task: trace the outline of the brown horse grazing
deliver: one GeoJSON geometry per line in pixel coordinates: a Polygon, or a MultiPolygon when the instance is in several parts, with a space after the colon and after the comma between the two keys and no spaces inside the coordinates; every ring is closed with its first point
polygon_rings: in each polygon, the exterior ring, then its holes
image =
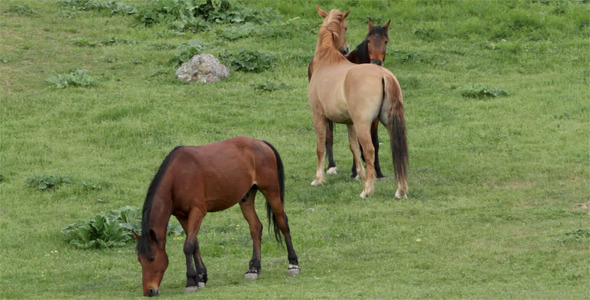
{"type": "Polygon", "coordinates": [[[324,166],[325,144],[328,120],[338,123],[347,124],[349,143],[357,168],[357,174],[365,180],[364,188],[360,196],[364,198],[373,194],[375,174],[375,152],[370,133],[371,124],[377,119],[386,127],[389,133],[395,174],[398,185],[395,197],[407,197],[408,188],[406,171],[408,162],[407,140],[402,92],[396,77],[389,70],[374,64],[355,64],[349,61],[340,53],[338,45],[345,43],[346,19],[348,12],[344,13],[334,9],[328,13],[316,6],[317,11],[324,21],[318,32],[318,40],[313,60],[313,68],[308,91],[309,100],[313,113],[313,120],[317,136],[317,150],[318,162],[315,178],[311,185],[322,185],[325,181],[324,166]],[[367,166],[366,173],[361,163],[359,142],[363,149],[367,166]]]}
{"type": "Polygon", "coordinates": [[[281,243],[280,229],[285,239],[289,262],[288,275],[299,274],[298,260],[292,244],[287,217],[283,209],[284,193],[284,173],[282,161],[276,149],[265,141],[244,137],[238,137],[203,146],[180,146],[171,151],[161,165],[149,187],[143,209],[142,232],[138,237],[137,252],[142,268],[143,293],[147,296],[159,295],[159,286],[168,265],[168,258],[165,250],[167,225],[172,214],[176,217],[184,229],[187,235],[184,247],[187,269],[187,283],[185,292],[194,292],[200,287],[204,287],[207,280],[207,272],[201,257],[197,235],[202,222],[207,212],[221,211],[239,203],[244,217],[248,222],[253,242],[253,255],[245,276],[246,280],[258,279],[261,267],[261,245],[262,225],[255,210],[255,196],[258,190],[265,196],[269,225],[272,220],[276,240],[281,243]]]}
{"type": "MultiPolygon", "coordinates": [[[[367,63],[371,63],[381,65],[385,59],[386,55],[386,46],[389,40],[388,32],[390,21],[385,25],[381,26],[374,26],[371,20],[368,21],[369,31],[364,41],[357,46],[353,51],[347,54],[343,53],[348,60],[356,64],[367,63]]],[[[333,122],[328,119],[328,126],[326,136],[326,149],[328,161],[328,174],[337,174],[337,168],[333,156],[333,122]]],[[[375,152],[375,168],[377,178],[385,178],[381,170],[379,161],[378,120],[375,120],[371,126],[371,136],[375,152]]],[[[351,178],[357,178],[356,165],[353,157],[351,173],[351,178]]],[[[308,79],[311,79],[313,68],[313,57],[308,66],[308,79]]],[[[364,158],[361,147],[361,158],[364,158]]]]}

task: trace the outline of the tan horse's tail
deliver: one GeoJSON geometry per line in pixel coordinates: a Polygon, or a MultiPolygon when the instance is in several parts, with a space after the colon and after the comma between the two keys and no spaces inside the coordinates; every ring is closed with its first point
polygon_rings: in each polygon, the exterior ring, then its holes
{"type": "Polygon", "coordinates": [[[389,101],[388,122],[388,130],[390,135],[390,139],[395,177],[401,190],[397,190],[403,194],[395,196],[405,196],[408,190],[407,183],[407,168],[409,160],[408,152],[405,117],[403,100],[401,88],[397,80],[394,75],[388,72],[383,79],[385,101],[389,101]]]}

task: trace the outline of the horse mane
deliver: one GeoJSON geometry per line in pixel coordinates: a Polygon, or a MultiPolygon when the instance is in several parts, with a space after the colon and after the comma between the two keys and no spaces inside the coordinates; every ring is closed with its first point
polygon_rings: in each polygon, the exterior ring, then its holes
{"type": "Polygon", "coordinates": [[[369,63],[371,62],[368,50],[368,45],[369,41],[365,39],[362,43],[361,43],[352,51],[346,56],[348,60],[354,63],[358,64],[365,63],[369,63]]]}
{"type": "Polygon", "coordinates": [[[336,49],[334,42],[334,38],[338,38],[340,33],[339,32],[340,25],[342,21],[342,14],[338,12],[338,13],[331,12],[325,19],[323,24],[320,27],[318,33],[318,41],[315,52],[314,56],[314,60],[318,58],[323,62],[327,62],[331,63],[341,61],[346,59],[342,53],[336,49]]]}
{"type": "Polygon", "coordinates": [[[153,201],[157,188],[159,185],[171,160],[172,154],[177,150],[184,146],[177,146],[168,154],[160,166],[159,169],[152,180],[148,189],[147,195],[144,204],[142,212],[142,226],[141,235],[138,241],[136,249],[139,254],[146,255],[152,251],[149,241],[150,221],[151,209],[153,205],[153,201]]]}

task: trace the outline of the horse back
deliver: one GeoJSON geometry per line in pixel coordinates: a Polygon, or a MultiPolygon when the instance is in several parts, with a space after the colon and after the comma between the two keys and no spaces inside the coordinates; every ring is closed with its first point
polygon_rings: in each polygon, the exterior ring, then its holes
{"type": "Polygon", "coordinates": [[[267,178],[272,177],[273,169],[276,181],[276,161],[273,150],[260,140],[244,137],[237,137],[219,142],[200,146],[186,146],[179,149],[173,158],[167,173],[167,180],[170,186],[170,191],[173,202],[173,211],[177,214],[182,214],[194,207],[211,212],[227,209],[240,201],[254,185],[265,187],[271,181],[267,178]]]}

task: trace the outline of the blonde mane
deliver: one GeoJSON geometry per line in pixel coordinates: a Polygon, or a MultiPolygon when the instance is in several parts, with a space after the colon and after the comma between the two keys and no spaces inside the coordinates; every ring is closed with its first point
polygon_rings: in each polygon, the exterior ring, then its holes
{"type": "Polygon", "coordinates": [[[343,60],[347,61],[343,54],[337,49],[334,41],[340,38],[340,29],[341,27],[343,14],[337,10],[332,10],[329,15],[325,18],[323,23],[319,29],[318,36],[318,40],[314,56],[314,62],[331,63],[338,62],[343,60]]]}

